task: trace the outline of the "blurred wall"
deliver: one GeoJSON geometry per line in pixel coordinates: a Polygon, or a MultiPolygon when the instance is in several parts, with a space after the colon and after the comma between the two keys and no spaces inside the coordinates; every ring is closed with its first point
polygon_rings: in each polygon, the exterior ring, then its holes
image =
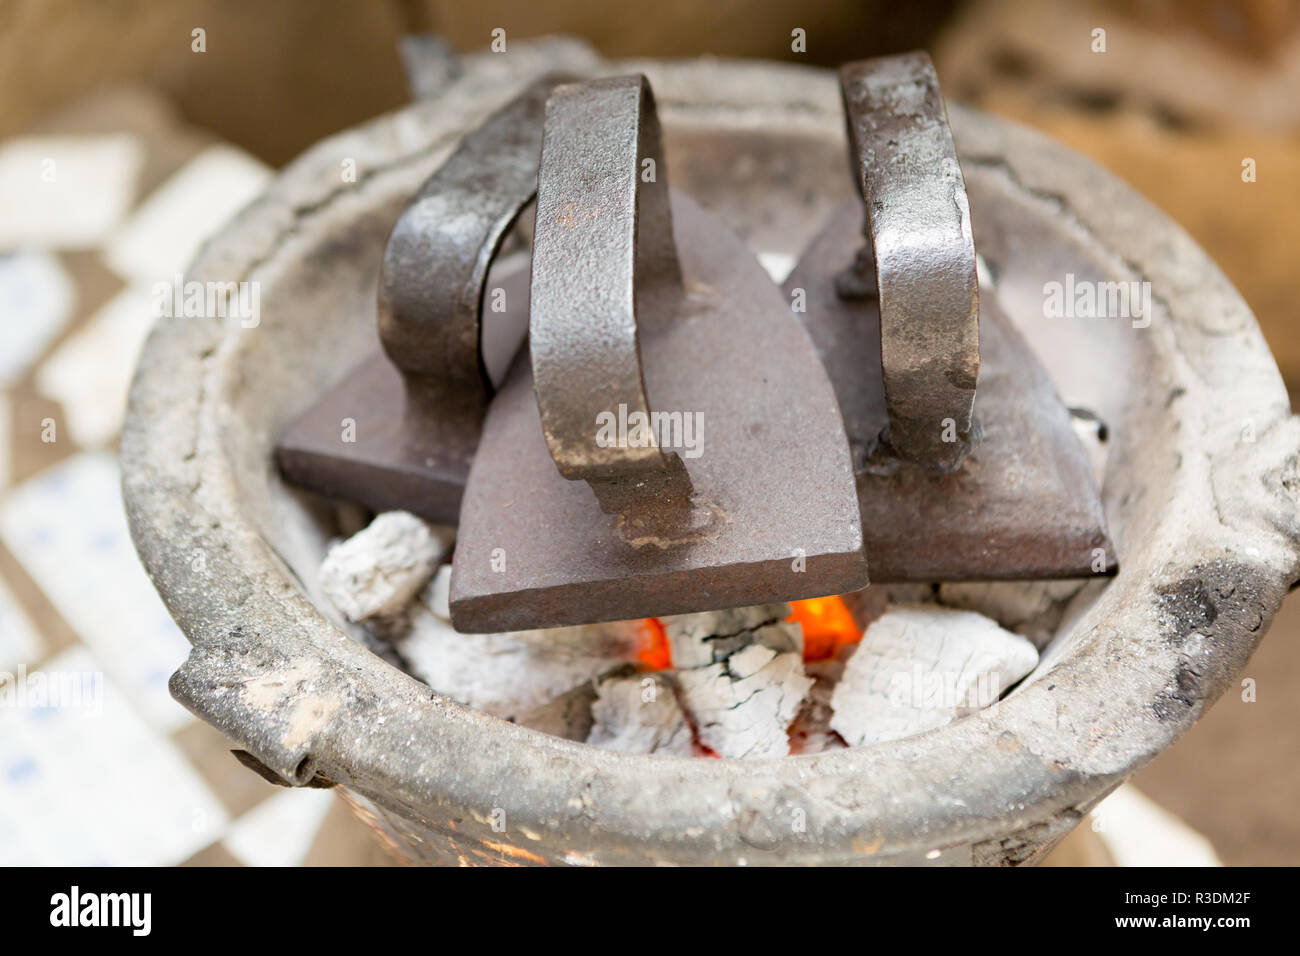
{"type": "Polygon", "coordinates": [[[132,80],[152,85],[173,96],[188,120],[240,145],[272,164],[279,166],[322,137],[402,104],[407,96],[395,46],[403,32],[437,30],[462,51],[485,47],[497,26],[516,39],[563,32],[581,34],[607,55],[714,55],[791,58],[790,33],[798,25],[808,32],[807,62],[830,64],[846,59],[924,45],[956,3],[952,0],[920,0],[903,4],[874,0],[712,0],[659,0],[651,5],[610,3],[599,0],[453,2],[441,0],[0,0],[0,137],[12,135],[64,103],[101,86],[132,80]],[[191,30],[206,29],[206,53],[191,52],[191,30]]]}
{"type": "Polygon", "coordinates": [[[1240,291],[1256,315],[1294,397],[1300,392],[1300,329],[1296,322],[1296,304],[1300,299],[1300,215],[1300,3],[1295,0],[1194,0],[1188,3],[1081,0],[1068,4],[1046,4],[1036,0],[969,0],[931,46],[946,95],[1034,126],[1106,167],[1170,215],[1192,235],[1240,291]],[[1105,30],[1105,51],[1094,50],[1093,33],[1105,30]],[[1243,180],[1243,161],[1254,161],[1254,181],[1243,180]]]}

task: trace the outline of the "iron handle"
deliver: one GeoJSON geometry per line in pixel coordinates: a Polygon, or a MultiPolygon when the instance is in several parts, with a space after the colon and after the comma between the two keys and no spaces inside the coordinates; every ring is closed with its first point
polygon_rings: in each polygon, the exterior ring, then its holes
{"type": "Polygon", "coordinates": [[[653,444],[598,444],[598,422],[603,414],[650,416],[639,346],[637,313],[665,316],[677,308],[684,293],[674,237],[660,130],[653,95],[644,76],[637,74],[556,87],[547,105],[541,155],[530,298],[530,347],[536,397],[550,456],[565,479],[588,481],[606,513],[622,512],[639,501],[687,498],[692,487],[679,456],[653,444]]]}
{"type": "Polygon", "coordinates": [[[889,423],[885,441],[899,456],[939,471],[955,471],[970,448],[973,406],[979,367],[978,284],[968,199],[933,64],[924,52],[854,62],[841,68],[840,77],[853,164],[866,211],[867,248],[871,250],[880,314],[882,372],[889,423]]]}
{"type": "Polygon", "coordinates": [[[415,376],[420,388],[485,403],[492,389],[481,357],[480,317],[488,269],[510,227],[535,194],[545,101],[553,86],[569,78],[550,74],[534,82],[464,138],[449,158],[433,173],[403,210],[387,242],[379,283],[378,326],[383,349],[408,380],[415,376]]]}

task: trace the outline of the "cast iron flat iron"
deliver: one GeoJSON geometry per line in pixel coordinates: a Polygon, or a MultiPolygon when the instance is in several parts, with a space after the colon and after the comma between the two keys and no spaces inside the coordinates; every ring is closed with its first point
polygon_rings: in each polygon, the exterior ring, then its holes
{"type": "Polygon", "coordinates": [[[874,582],[1017,579],[1087,576],[1114,569],[1114,554],[1088,460],[1044,368],[998,307],[994,295],[979,296],[976,255],[964,182],[932,63],[924,52],[851,63],[840,71],[853,166],[863,199],[838,208],[786,280],[785,289],[816,344],[836,392],[854,458],[867,552],[874,582]]]}
{"type": "Polygon", "coordinates": [[[405,509],[439,523],[457,523],[464,486],[493,387],[487,365],[508,365],[527,329],[527,270],[493,279],[493,302],[484,302],[491,266],[511,225],[535,195],[544,105],[552,87],[564,77],[542,77],[468,135],[405,207],[388,240],[380,277],[377,316],[383,352],[370,357],[292,423],[277,442],[276,460],[287,481],[327,496],[360,503],[374,510],[405,509]],[[344,421],[351,421],[350,440],[340,440],[344,421]]]}
{"type": "Polygon", "coordinates": [[[875,582],[1071,577],[1113,570],[1114,559],[1087,459],[1044,369],[989,294],[982,303],[965,187],[932,65],[923,53],[850,64],[841,73],[852,157],[863,200],[838,208],[789,276],[784,299],[739,237],[687,197],[669,189],[652,94],[641,76],[557,86],[559,76],[540,79],[469,135],[405,208],[387,244],[380,282],[378,320],[382,349],[292,424],[277,447],[277,461],[289,482],[378,510],[401,508],[460,528],[452,581],[452,621],[464,632],[546,627],[805,598],[860,589],[867,584],[866,553],[875,582]],[[538,205],[531,270],[505,274],[498,254],[507,231],[536,194],[538,205]],[[340,441],[340,422],[353,419],[355,441],[340,441]]]}
{"type": "Polygon", "coordinates": [[[635,75],[557,87],[547,105],[534,232],[528,355],[521,355],[490,407],[465,493],[451,582],[451,615],[457,630],[473,632],[556,626],[790,600],[860,589],[868,583],[859,512],[847,441],[829,381],[807,334],[744,242],[684,195],[670,192],[652,94],[644,77],[635,75]]]}

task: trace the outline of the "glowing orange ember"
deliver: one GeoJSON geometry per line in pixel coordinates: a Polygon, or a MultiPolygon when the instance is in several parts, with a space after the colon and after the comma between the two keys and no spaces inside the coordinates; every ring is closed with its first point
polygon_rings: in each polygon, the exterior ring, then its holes
{"type": "MultiPolygon", "coordinates": [[[[838,595],[790,602],[794,613],[787,619],[801,624],[804,638],[804,661],[814,661],[832,657],[841,646],[859,642],[862,633],[843,599],[838,595]]],[[[657,671],[672,668],[671,652],[663,625],[658,618],[646,618],[641,621],[641,630],[638,635],[636,657],[646,670],[657,671]]]]}
{"type": "Polygon", "coordinates": [[[641,621],[641,631],[638,636],[636,657],[646,669],[654,671],[664,670],[672,667],[671,652],[664,628],[658,618],[646,618],[641,621]]]}
{"type": "Polygon", "coordinates": [[[846,604],[839,595],[791,602],[793,612],[789,619],[802,625],[804,640],[804,661],[814,661],[832,657],[841,646],[858,642],[862,634],[846,604]]]}

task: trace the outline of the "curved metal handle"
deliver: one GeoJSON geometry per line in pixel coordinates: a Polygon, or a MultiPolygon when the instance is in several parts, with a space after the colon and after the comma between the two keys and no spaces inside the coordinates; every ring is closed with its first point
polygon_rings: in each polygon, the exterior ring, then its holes
{"type": "Polygon", "coordinates": [[[882,370],[889,421],[887,443],[902,457],[941,471],[956,470],[970,447],[973,405],[979,368],[978,297],[975,251],[965,186],[933,65],[924,52],[854,62],[841,68],[840,75],[851,149],[866,210],[866,227],[874,261],[880,312],[882,370]]]}
{"type": "Polygon", "coordinates": [[[511,225],[535,194],[544,107],[552,87],[571,78],[552,74],[539,79],[463,138],[451,156],[434,172],[404,209],[388,240],[380,278],[378,325],[382,344],[391,361],[409,376],[421,376],[423,385],[484,403],[492,390],[481,356],[480,318],[487,271],[511,225]]]}
{"type": "Polygon", "coordinates": [[[556,87],[547,105],[541,156],[530,297],[530,346],[536,396],[550,454],[563,477],[588,481],[606,513],[622,512],[637,502],[686,498],[691,486],[680,457],[651,443],[601,441],[600,424],[611,416],[620,422],[651,421],[638,340],[638,312],[665,315],[677,305],[683,291],[674,238],[660,131],[652,93],[645,77],[639,74],[556,87]]]}

